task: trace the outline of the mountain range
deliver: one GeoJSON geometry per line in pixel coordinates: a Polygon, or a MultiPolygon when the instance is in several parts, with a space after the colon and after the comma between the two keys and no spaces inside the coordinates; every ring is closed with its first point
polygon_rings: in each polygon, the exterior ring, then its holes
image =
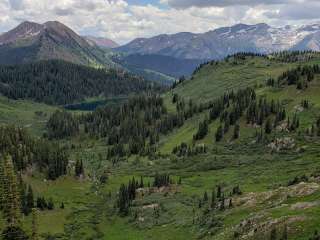
{"type": "Polygon", "coordinates": [[[220,28],[207,32],[198,34],[186,32],[178,33],[170,35],[164,34],[149,38],[138,38],[120,47],[116,42],[106,38],[91,36],[81,36],[65,25],[56,21],[52,21],[41,24],[30,22],[23,22],[15,28],[0,35],[0,64],[19,64],[43,60],[58,59],[78,64],[90,66],[97,66],[109,68],[120,68],[141,75],[150,80],[166,83],[172,82],[172,78],[177,78],[182,75],[190,76],[199,64],[212,59],[216,60],[238,52],[250,52],[267,54],[287,50],[307,50],[320,51],[320,24],[314,24],[299,26],[272,27],[263,23],[253,25],[239,24],[229,27],[220,28]]]}
{"type": "Polygon", "coordinates": [[[232,54],[239,52],[251,52],[268,54],[269,53],[287,50],[309,50],[320,51],[320,24],[314,24],[302,26],[287,26],[278,28],[262,23],[254,25],[239,24],[229,27],[220,28],[204,33],[197,34],[185,32],[171,35],[164,34],[149,38],[138,38],[127,44],[118,48],[117,50],[123,52],[130,54],[156,54],[185,59],[220,59],[232,54]]]}

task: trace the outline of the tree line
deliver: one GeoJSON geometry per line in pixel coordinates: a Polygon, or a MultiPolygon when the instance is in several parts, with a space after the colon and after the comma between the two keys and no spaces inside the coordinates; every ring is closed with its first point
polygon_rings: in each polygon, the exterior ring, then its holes
{"type": "MultiPolygon", "coordinates": [[[[129,181],[127,185],[125,184],[121,184],[118,193],[116,205],[118,209],[120,215],[124,216],[128,215],[133,202],[136,198],[138,189],[142,189],[147,187],[150,188],[151,186],[150,182],[146,185],[142,176],[141,175],[140,181],[136,180],[134,177],[130,180],[129,181]]],[[[152,187],[156,188],[167,187],[174,183],[173,182],[169,174],[165,173],[162,174],[156,173],[154,177],[154,180],[152,184],[152,187]]],[[[179,183],[181,183],[181,179],[180,178],[179,183]]]]}
{"type": "Polygon", "coordinates": [[[302,90],[308,88],[309,83],[314,80],[315,76],[315,74],[319,74],[320,72],[320,68],[318,64],[313,64],[315,65],[306,65],[302,66],[300,65],[297,67],[286,71],[281,74],[277,79],[271,78],[267,79],[267,86],[278,87],[280,87],[284,85],[296,85],[297,89],[298,89],[302,90]]]}
{"type": "Polygon", "coordinates": [[[112,69],[107,71],[104,69],[97,69],[58,60],[51,60],[26,64],[10,66],[0,66],[0,93],[12,99],[31,99],[38,102],[43,102],[49,104],[54,104],[63,105],[81,101],[88,97],[93,97],[101,95],[107,96],[128,95],[134,93],[139,93],[145,91],[157,91],[162,89],[162,87],[144,80],[141,78],[131,74],[112,69]]]}

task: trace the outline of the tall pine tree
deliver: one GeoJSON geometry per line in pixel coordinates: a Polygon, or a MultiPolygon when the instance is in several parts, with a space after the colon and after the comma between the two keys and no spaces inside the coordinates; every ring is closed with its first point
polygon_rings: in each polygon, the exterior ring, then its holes
{"type": "Polygon", "coordinates": [[[4,159],[4,169],[3,194],[4,198],[3,205],[3,213],[7,223],[7,226],[15,226],[19,225],[20,221],[20,203],[18,186],[17,179],[16,175],[14,171],[14,167],[13,162],[11,156],[7,155],[4,159]]]}

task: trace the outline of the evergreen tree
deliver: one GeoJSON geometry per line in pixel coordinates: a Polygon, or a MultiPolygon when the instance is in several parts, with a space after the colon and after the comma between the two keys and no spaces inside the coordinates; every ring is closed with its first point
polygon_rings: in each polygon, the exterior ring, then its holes
{"type": "Polygon", "coordinates": [[[221,125],[220,125],[217,130],[215,137],[216,138],[216,142],[218,142],[222,140],[223,136],[223,129],[221,125]]]}
{"type": "Polygon", "coordinates": [[[52,114],[48,122],[47,123],[48,136],[52,139],[61,139],[65,137],[71,137],[77,135],[79,132],[79,120],[77,117],[66,111],[62,111],[58,110],[52,114]]]}
{"type": "Polygon", "coordinates": [[[281,240],[288,240],[288,228],[286,224],[285,224],[283,228],[283,232],[282,235],[281,240]]]}
{"type": "Polygon", "coordinates": [[[208,198],[209,200],[207,192],[205,190],[203,198],[203,202],[206,202],[204,203],[208,202],[208,198]]]}
{"type": "Polygon", "coordinates": [[[83,176],[84,174],[84,168],[82,158],[81,160],[77,159],[76,161],[75,170],[75,176],[78,177],[83,176]]]}
{"type": "Polygon", "coordinates": [[[4,162],[2,158],[1,157],[0,155],[0,209],[1,211],[4,207],[5,203],[5,185],[4,185],[6,181],[5,177],[4,166],[4,162]]]}
{"type": "Polygon", "coordinates": [[[6,221],[8,227],[19,226],[20,222],[20,202],[19,193],[16,174],[15,173],[12,159],[10,155],[6,155],[3,161],[4,161],[4,179],[3,184],[4,192],[3,190],[4,195],[3,210],[4,217],[6,221]]]}
{"type": "Polygon", "coordinates": [[[153,186],[159,188],[165,186],[169,186],[171,182],[171,180],[169,174],[159,174],[157,172],[154,178],[154,181],[153,186]]]}
{"type": "Polygon", "coordinates": [[[210,205],[211,209],[215,209],[216,205],[216,199],[215,192],[213,189],[211,196],[211,204],[210,205]]]}
{"type": "Polygon", "coordinates": [[[36,201],[36,205],[38,209],[43,210],[47,209],[48,207],[48,205],[44,197],[38,197],[36,201]]]}
{"type": "Polygon", "coordinates": [[[127,215],[129,211],[130,202],[129,200],[128,191],[127,187],[123,184],[122,184],[119,190],[119,194],[118,201],[119,212],[124,215],[127,215]]]}
{"type": "Polygon", "coordinates": [[[230,198],[229,201],[229,208],[232,208],[233,206],[232,198],[230,198]]]}
{"type": "Polygon", "coordinates": [[[52,199],[51,197],[48,201],[47,206],[48,210],[53,210],[54,208],[54,204],[52,199]]]}
{"type": "Polygon", "coordinates": [[[233,137],[234,139],[238,139],[240,136],[240,125],[238,124],[237,123],[234,127],[234,132],[233,137]]]}
{"type": "Polygon", "coordinates": [[[22,212],[24,215],[28,215],[29,213],[29,211],[27,201],[27,188],[26,183],[25,185],[20,177],[19,181],[20,195],[21,208],[22,212]]]}
{"type": "Polygon", "coordinates": [[[2,240],[29,240],[29,238],[28,236],[23,229],[19,226],[7,226],[2,233],[2,240]]]}
{"type": "Polygon", "coordinates": [[[220,205],[220,209],[221,211],[225,210],[225,198],[224,194],[222,194],[221,198],[220,202],[221,201],[220,205]]]}
{"type": "Polygon", "coordinates": [[[36,208],[32,208],[32,231],[31,240],[39,240],[38,231],[38,210],[36,208]]]}
{"type": "Polygon", "coordinates": [[[202,122],[200,122],[199,126],[198,131],[193,137],[194,140],[200,140],[204,138],[208,133],[208,120],[206,119],[202,122]]]}
{"type": "Polygon", "coordinates": [[[277,238],[277,231],[275,227],[273,227],[270,233],[270,240],[276,240],[277,238]]]}
{"type": "Polygon", "coordinates": [[[27,196],[26,198],[27,202],[28,213],[30,213],[34,207],[34,200],[33,191],[31,187],[32,186],[29,186],[27,196]]]}
{"type": "Polygon", "coordinates": [[[217,188],[217,198],[220,199],[221,199],[222,195],[222,189],[220,185],[218,185],[217,188]]]}
{"type": "Polygon", "coordinates": [[[241,195],[242,193],[241,189],[240,188],[238,184],[237,186],[233,187],[232,191],[232,195],[241,195]]]}
{"type": "Polygon", "coordinates": [[[143,177],[141,175],[140,180],[139,188],[144,188],[144,186],[143,177]]]}
{"type": "Polygon", "coordinates": [[[269,118],[266,123],[265,126],[265,132],[266,134],[270,134],[272,131],[272,124],[270,118],[269,118]]]}

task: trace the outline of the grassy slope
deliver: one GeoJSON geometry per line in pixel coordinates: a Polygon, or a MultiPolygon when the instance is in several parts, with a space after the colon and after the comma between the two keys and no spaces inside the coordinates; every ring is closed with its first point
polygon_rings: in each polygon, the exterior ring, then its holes
{"type": "Polygon", "coordinates": [[[56,108],[48,105],[37,103],[29,101],[25,101],[19,100],[20,101],[11,100],[7,98],[0,96],[0,124],[14,124],[29,129],[33,133],[40,136],[43,132],[46,122],[52,113],[56,108]],[[36,112],[41,112],[41,114],[36,114],[36,112]]]}
{"type": "MultiPolygon", "coordinates": [[[[105,142],[92,139],[82,138],[72,140],[77,147],[71,158],[82,156],[90,173],[107,169],[109,173],[109,180],[105,187],[95,189],[93,182],[81,182],[71,177],[63,178],[55,182],[45,183],[38,177],[26,177],[26,181],[33,185],[36,195],[45,195],[53,198],[57,206],[63,201],[66,205],[66,210],[57,209],[52,212],[42,212],[40,218],[40,233],[61,233],[65,230],[75,234],[68,239],[130,239],[134,240],[147,239],[165,240],[170,239],[196,239],[202,230],[192,224],[192,209],[197,203],[197,199],[202,197],[204,190],[209,192],[218,184],[222,184],[226,190],[239,184],[246,197],[252,191],[254,198],[262,200],[251,206],[239,206],[218,214],[223,217],[223,228],[219,229],[214,237],[209,234],[201,235],[205,239],[230,239],[235,226],[242,220],[257,214],[263,215],[261,222],[282,217],[295,216],[305,217],[302,221],[294,221],[289,225],[290,239],[307,239],[319,225],[320,205],[305,209],[293,209],[291,205],[301,202],[314,202],[320,199],[320,188],[306,196],[293,195],[279,205],[269,205],[281,199],[274,192],[269,201],[264,200],[261,193],[273,191],[295,177],[304,174],[309,174],[320,168],[320,157],[317,150],[320,146],[320,140],[316,138],[309,141],[296,139],[298,146],[307,145],[305,153],[287,152],[280,154],[273,154],[264,146],[250,144],[254,130],[241,123],[241,140],[231,143],[227,137],[222,143],[214,144],[213,137],[218,124],[215,122],[210,125],[210,133],[203,141],[210,145],[210,153],[208,154],[187,159],[163,158],[151,161],[142,157],[139,161],[134,157],[113,167],[105,158],[105,142]],[[175,176],[183,176],[182,186],[175,195],[153,194],[137,201],[136,205],[141,206],[152,203],[160,203],[163,209],[157,223],[153,222],[152,212],[144,211],[140,214],[147,220],[138,224],[127,218],[120,218],[112,215],[115,194],[120,184],[128,182],[133,174],[138,179],[140,175],[149,176],[157,171],[166,171],[175,176]],[[103,197],[110,190],[112,194],[111,200],[103,197]],[[104,157],[99,165],[99,152],[104,157]]],[[[259,58],[255,58],[230,67],[231,63],[223,63],[216,66],[206,66],[196,75],[194,80],[187,81],[173,91],[182,96],[196,100],[206,101],[220,95],[227,89],[250,85],[258,85],[271,75],[275,77],[285,70],[298,64],[282,64],[259,58]]],[[[277,90],[264,87],[257,88],[257,94],[279,99],[286,100],[288,109],[293,113],[295,107],[304,99],[309,99],[313,105],[311,109],[299,113],[302,127],[309,126],[318,114],[320,106],[319,92],[320,88],[320,77],[306,91],[298,91],[293,87],[277,90]]],[[[33,124],[31,129],[37,133],[41,132],[43,125],[41,121],[35,121],[34,111],[41,109],[50,113],[53,109],[46,106],[22,101],[17,102],[0,99],[0,120],[4,123],[14,122],[23,125],[33,124]]],[[[203,114],[187,121],[183,127],[162,138],[160,152],[170,153],[172,148],[184,141],[191,142],[199,121],[204,118],[203,114]]],[[[176,111],[170,102],[172,93],[168,93],[165,100],[170,111],[176,111]]],[[[26,227],[31,226],[29,217],[25,222],[26,227]]],[[[317,58],[311,62],[318,62],[317,58]]],[[[200,210],[195,211],[200,215],[200,210]]]]}
{"type": "MultiPolygon", "coordinates": [[[[272,90],[261,86],[265,85],[266,81],[269,77],[277,78],[282,73],[287,70],[295,67],[301,64],[320,64],[320,56],[318,53],[315,58],[305,63],[284,63],[271,60],[266,58],[256,57],[249,57],[244,61],[240,61],[235,65],[232,60],[220,62],[218,65],[207,65],[194,75],[194,79],[186,81],[170,92],[165,94],[165,103],[170,111],[175,111],[175,107],[171,102],[172,97],[175,93],[185,99],[191,99],[195,102],[207,102],[220,96],[228,90],[233,90],[249,86],[256,88],[258,95],[266,95],[274,99],[285,100],[289,102],[287,107],[294,112],[293,107],[300,104],[301,100],[308,99],[317,107],[320,102],[317,92],[319,83],[313,83],[313,87],[303,92],[296,90],[294,86],[276,90],[272,90]]],[[[177,146],[183,141],[188,143],[192,143],[192,136],[196,133],[199,122],[205,117],[196,115],[193,119],[189,119],[184,126],[165,137],[162,141],[162,145],[160,151],[166,153],[170,153],[173,147],[177,146]]],[[[213,123],[210,127],[210,133],[203,142],[210,143],[214,138],[214,133],[219,124],[213,123]]],[[[308,115],[303,114],[302,117],[306,121],[311,113],[307,113],[308,115]]],[[[311,123],[308,120],[305,124],[311,123]]],[[[247,131],[243,133],[248,134],[247,131]]]]}
{"type": "MultiPolygon", "coordinates": [[[[275,78],[283,72],[300,64],[300,63],[285,63],[261,57],[247,57],[246,60],[237,60],[237,64],[233,63],[232,58],[227,62],[225,61],[221,62],[217,65],[211,65],[209,64],[205,66],[198,72],[194,75],[194,79],[185,81],[185,82],[177,87],[173,92],[184,98],[190,98],[196,101],[201,101],[205,102],[219,96],[228,90],[241,88],[249,86],[257,86],[265,82],[270,76],[275,78]]],[[[303,64],[311,64],[320,62],[320,55],[316,57],[307,63],[301,63],[303,64]]]]}

